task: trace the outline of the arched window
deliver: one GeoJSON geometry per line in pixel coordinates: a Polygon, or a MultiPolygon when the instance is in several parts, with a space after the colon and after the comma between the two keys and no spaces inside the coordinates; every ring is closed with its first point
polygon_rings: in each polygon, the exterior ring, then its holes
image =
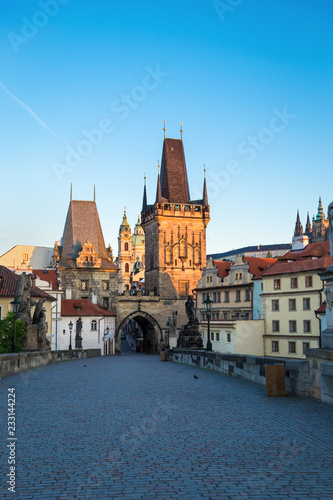
{"type": "Polygon", "coordinates": [[[97,329],[97,322],[96,320],[92,320],[91,323],[91,329],[92,331],[96,331],[97,329]]]}
{"type": "Polygon", "coordinates": [[[129,246],[128,248],[128,242],[125,242],[124,249],[126,251],[128,251],[129,246]]]}
{"type": "Polygon", "coordinates": [[[125,271],[126,273],[129,272],[129,265],[127,262],[125,265],[125,271]]]}

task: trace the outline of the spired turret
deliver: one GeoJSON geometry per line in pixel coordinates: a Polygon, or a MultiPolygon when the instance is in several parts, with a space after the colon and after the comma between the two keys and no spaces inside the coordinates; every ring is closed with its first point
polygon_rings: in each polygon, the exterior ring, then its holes
{"type": "Polygon", "coordinates": [[[183,144],[183,140],[164,138],[161,168],[158,173],[155,205],[147,205],[146,189],[144,185],[143,209],[141,215],[142,226],[145,232],[146,241],[145,284],[146,292],[153,292],[159,295],[171,298],[187,297],[197,285],[206,262],[206,228],[210,219],[206,181],[204,177],[203,196],[202,200],[191,201],[183,144]]]}

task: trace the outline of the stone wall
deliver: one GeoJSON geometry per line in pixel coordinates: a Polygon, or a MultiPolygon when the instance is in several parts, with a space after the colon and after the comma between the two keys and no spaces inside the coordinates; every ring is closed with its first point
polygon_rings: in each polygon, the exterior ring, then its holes
{"type": "Polygon", "coordinates": [[[88,349],[86,350],[47,351],[33,352],[28,352],[13,354],[4,354],[0,355],[0,378],[14,374],[23,371],[43,366],[50,363],[68,360],[101,356],[101,349],[88,349]]]}
{"type": "Polygon", "coordinates": [[[286,359],[267,357],[260,357],[248,355],[240,355],[226,354],[202,351],[197,351],[174,349],[171,357],[174,362],[182,363],[200,368],[212,370],[222,374],[246,380],[263,385],[266,385],[265,372],[265,364],[279,364],[283,363],[285,367],[286,392],[300,396],[309,396],[310,390],[309,364],[306,360],[286,359]]]}
{"type": "MultiPolygon", "coordinates": [[[[325,401],[322,398],[322,392],[324,392],[325,396],[329,397],[328,391],[330,386],[329,379],[329,365],[333,365],[333,351],[317,348],[319,349],[306,349],[305,352],[308,363],[309,361],[310,383],[310,396],[325,401]],[[323,374],[323,366],[325,371],[325,374],[323,374]],[[324,385],[324,391],[323,388],[323,383],[324,385]]],[[[333,401],[333,389],[331,384],[331,388],[330,396],[333,401]]],[[[333,383],[333,379],[331,383],[332,385],[333,383]]]]}

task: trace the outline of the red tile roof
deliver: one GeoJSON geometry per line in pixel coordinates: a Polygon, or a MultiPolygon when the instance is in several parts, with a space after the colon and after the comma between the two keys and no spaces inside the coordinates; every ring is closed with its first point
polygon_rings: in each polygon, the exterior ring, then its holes
{"type": "Polygon", "coordinates": [[[320,314],[324,314],[326,311],[326,306],[327,304],[325,300],[322,305],[314,312],[316,312],[320,314]]]}
{"type": "Polygon", "coordinates": [[[309,259],[312,257],[325,257],[330,255],[330,246],[329,241],[324,241],[322,242],[318,242],[309,244],[302,250],[292,251],[292,250],[288,252],[279,259],[279,261],[297,260],[304,259],[309,259]]]}
{"type": "Polygon", "coordinates": [[[57,273],[56,269],[33,269],[33,274],[43,281],[45,281],[51,285],[53,290],[58,290],[59,288],[57,273]]]}
{"type": "Polygon", "coordinates": [[[64,316],[116,316],[116,314],[109,311],[98,305],[93,303],[87,299],[64,299],[61,303],[61,315],[64,316]]]}
{"type": "MultiPolygon", "coordinates": [[[[276,259],[265,258],[251,257],[243,257],[243,261],[249,264],[249,271],[252,275],[256,276],[268,267],[276,262],[276,259]]],[[[223,279],[227,276],[231,266],[233,263],[231,262],[214,260],[213,265],[217,266],[218,270],[218,276],[223,279]]]]}
{"type": "Polygon", "coordinates": [[[248,263],[249,265],[249,272],[254,276],[256,276],[264,270],[276,262],[277,259],[271,258],[248,257],[247,257],[243,257],[244,262],[248,263]]]}
{"type": "MultiPolygon", "coordinates": [[[[0,297],[7,297],[11,298],[16,296],[18,289],[18,285],[20,276],[15,273],[4,266],[0,266],[0,297]]],[[[56,299],[44,291],[36,287],[31,287],[31,297],[40,298],[51,301],[55,301],[56,299]]]]}
{"type": "Polygon", "coordinates": [[[217,266],[218,270],[218,276],[223,279],[224,278],[227,276],[228,276],[228,272],[232,263],[230,262],[224,261],[220,261],[216,260],[212,262],[214,266],[217,266]]]}
{"type": "Polygon", "coordinates": [[[331,257],[323,257],[318,259],[308,260],[307,259],[292,261],[293,262],[281,261],[279,260],[274,264],[261,273],[262,277],[273,275],[277,275],[295,273],[310,271],[317,271],[325,269],[330,266],[333,262],[331,257]]]}

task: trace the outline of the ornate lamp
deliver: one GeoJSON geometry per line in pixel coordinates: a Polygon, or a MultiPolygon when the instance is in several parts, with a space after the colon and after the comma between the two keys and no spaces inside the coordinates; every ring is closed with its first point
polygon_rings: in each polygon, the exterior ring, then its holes
{"type": "Polygon", "coordinates": [[[71,320],[70,323],[67,325],[69,326],[70,338],[69,350],[72,350],[72,345],[71,336],[72,334],[73,324],[71,320]]]}
{"type": "Polygon", "coordinates": [[[207,316],[208,326],[207,345],[206,350],[208,351],[212,351],[212,344],[210,340],[210,317],[212,306],[213,301],[210,298],[208,294],[204,302],[207,316]]]}

